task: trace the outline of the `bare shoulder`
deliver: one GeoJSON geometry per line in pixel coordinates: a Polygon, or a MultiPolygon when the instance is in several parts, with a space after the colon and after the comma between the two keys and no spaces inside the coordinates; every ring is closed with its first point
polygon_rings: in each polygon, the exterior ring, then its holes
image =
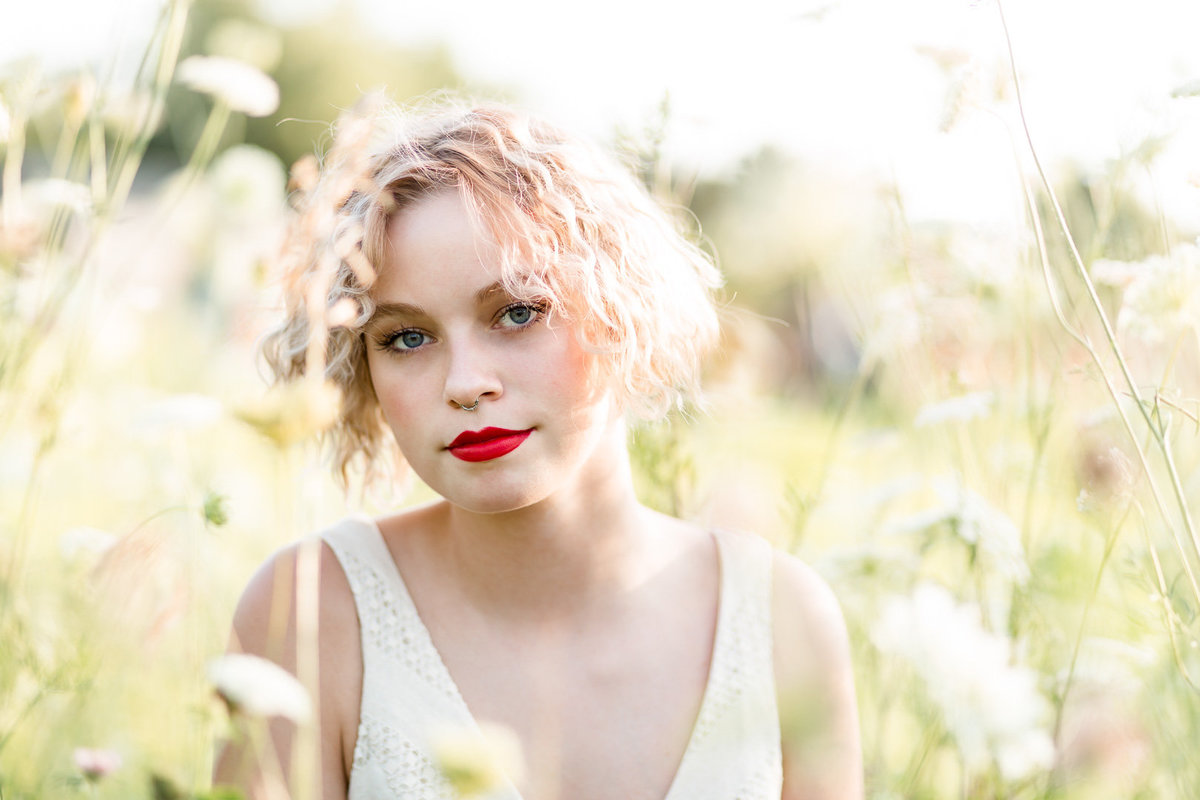
{"type": "Polygon", "coordinates": [[[845,623],[840,606],[831,588],[815,570],[800,559],[781,551],[775,551],[773,560],[774,614],[776,634],[776,649],[780,655],[788,657],[776,666],[785,667],[783,677],[790,673],[797,677],[807,674],[815,680],[822,673],[832,673],[849,668],[849,649],[845,623]]]}
{"type": "Polygon", "coordinates": [[[298,630],[311,625],[323,644],[337,645],[330,639],[357,635],[357,621],[351,589],[340,563],[328,544],[316,537],[289,545],[276,552],[263,563],[251,578],[241,596],[234,615],[232,648],[269,658],[287,667],[294,666],[298,630]],[[311,614],[317,615],[312,619],[304,619],[311,614]]]}
{"type": "Polygon", "coordinates": [[[861,750],[849,640],[841,608],[830,586],[809,566],[794,556],[777,551],[773,561],[773,588],[774,661],[785,761],[784,799],[857,798],[863,796],[861,750]]]}
{"type": "MultiPolygon", "coordinates": [[[[356,739],[362,682],[362,662],[357,614],[350,584],[335,553],[325,541],[313,536],[278,550],[257,569],[243,592],[234,615],[229,650],[256,655],[277,663],[305,683],[316,705],[319,756],[309,762],[319,764],[319,783],[323,800],[339,800],[344,797],[356,739]]],[[[215,765],[214,783],[241,787],[250,798],[273,796],[266,786],[273,769],[266,769],[253,752],[234,741],[223,748],[215,765]]],[[[274,719],[270,727],[277,772],[290,762],[297,729],[284,719],[274,719]]]]}

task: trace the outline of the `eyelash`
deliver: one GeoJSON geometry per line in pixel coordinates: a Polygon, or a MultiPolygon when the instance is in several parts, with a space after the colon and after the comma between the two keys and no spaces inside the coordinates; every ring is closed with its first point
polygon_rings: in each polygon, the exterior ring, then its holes
{"type": "MultiPolygon", "coordinates": [[[[497,319],[501,320],[515,310],[529,310],[533,315],[527,322],[499,326],[510,332],[515,332],[531,327],[543,319],[548,309],[548,304],[543,302],[519,301],[510,304],[503,308],[497,315],[497,319]]],[[[422,348],[425,343],[409,348],[394,348],[395,343],[404,335],[410,333],[417,333],[429,339],[433,339],[426,332],[416,328],[403,328],[388,333],[380,337],[377,342],[378,349],[399,355],[408,355],[422,348]]]]}

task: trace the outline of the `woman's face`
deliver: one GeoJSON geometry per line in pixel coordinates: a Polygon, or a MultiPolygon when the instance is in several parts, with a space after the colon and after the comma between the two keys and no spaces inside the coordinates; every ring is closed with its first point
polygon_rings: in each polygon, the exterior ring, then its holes
{"type": "Polygon", "coordinates": [[[419,201],[394,215],[388,227],[388,246],[371,294],[378,308],[364,331],[370,374],[382,411],[405,457],[422,480],[453,504],[477,512],[507,511],[531,505],[565,489],[588,486],[588,476],[609,474],[624,439],[610,393],[597,387],[591,377],[590,360],[567,325],[550,308],[530,298],[513,298],[499,285],[498,246],[467,210],[457,191],[447,190],[419,201]]]}

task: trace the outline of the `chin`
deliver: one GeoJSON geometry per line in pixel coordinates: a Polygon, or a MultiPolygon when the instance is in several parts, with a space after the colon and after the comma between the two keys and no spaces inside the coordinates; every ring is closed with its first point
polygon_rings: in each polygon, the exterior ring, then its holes
{"type": "Polygon", "coordinates": [[[443,498],[452,505],[465,511],[476,514],[500,514],[518,511],[534,505],[543,498],[539,495],[520,492],[470,493],[461,492],[442,494],[443,498]]]}
{"type": "Polygon", "coordinates": [[[520,480],[510,480],[492,481],[481,480],[464,484],[431,486],[441,497],[451,504],[466,511],[481,514],[497,514],[521,510],[536,504],[551,493],[540,481],[520,480]]]}

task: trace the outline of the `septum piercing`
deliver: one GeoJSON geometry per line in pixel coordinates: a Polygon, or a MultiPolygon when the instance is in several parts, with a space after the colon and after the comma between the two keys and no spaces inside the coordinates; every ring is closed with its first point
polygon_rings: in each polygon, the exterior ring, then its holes
{"type": "Polygon", "coordinates": [[[460,403],[456,403],[461,409],[465,411],[472,412],[476,410],[479,404],[479,399],[477,398],[474,404],[470,406],[467,406],[460,403]]]}

